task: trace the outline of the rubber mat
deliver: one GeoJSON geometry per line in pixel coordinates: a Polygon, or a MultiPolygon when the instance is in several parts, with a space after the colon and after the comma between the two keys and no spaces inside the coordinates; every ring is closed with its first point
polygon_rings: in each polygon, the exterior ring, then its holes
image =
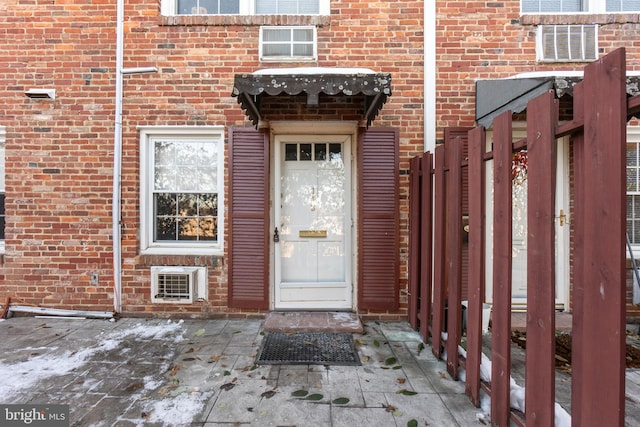
{"type": "Polygon", "coordinates": [[[292,364],[343,365],[362,365],[356,351],[352,335],[347,333],[304,332],[294,333],[269,332],[265,335],[256,364],[292,364]]]}

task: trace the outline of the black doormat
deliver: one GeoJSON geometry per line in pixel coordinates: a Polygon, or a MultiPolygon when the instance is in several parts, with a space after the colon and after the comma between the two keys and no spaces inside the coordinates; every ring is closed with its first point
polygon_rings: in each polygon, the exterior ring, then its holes
{"type": "Polygon", "coordinates": [[[356,351],[352,335],[347,333],[303,332],[289,334],[278,332],[269,332],[265,335],[256,364],[307,364],[330,365],[362,365],[356,351]]]}

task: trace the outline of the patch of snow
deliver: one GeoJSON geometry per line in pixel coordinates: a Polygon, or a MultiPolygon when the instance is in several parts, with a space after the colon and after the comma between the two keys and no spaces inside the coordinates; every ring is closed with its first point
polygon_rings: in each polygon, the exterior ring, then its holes
{"type": "Polygon", "coordinates": [[[146,410],[148,415],[147,422],[156,422],[171,426],[184,425],[191,425],[196,417],[201,413],[204,406],[208,400],[214,393],[214,391],[203,393],[197,392],[183,393],[175,397],[154,402],[150,402],[146,410]]]}
{"type": "MultiPolygon", "coordinates": [[[[517,384],[514,379],[510,377],[510,407],[525,413],[525,389],[517,384]]],[[[557,403],[555,403],[555,417],[554,421],[555,427],[571,427],[571,415],[557,403]]],[[[482,381],[489,383],[491,382],[492,361],[483,353],[481,354],[480,376],[482,381]]],[[[490,419],[491,407],[491,398],[481,390],[480,406],[483,412],[482,416],[486,416],[488,421],[490,419]]],[[[466,372],[462,368],[459,372],[459,381],[465,381],[466,377],[466,372]]],[[[466,358],[467,351],[459,345],[458,350],[460,355],[466,358]]],[[[481,414],[477,414],[478,419],[480,420],[481,414]]]]}
{"type": "Polygon", "coordinates": [[[0,396],[11,396],[22,390],[27,390],[40,381],[51,377],[64,375],[73,370],[81,367],[90,357],[99,352],[107,351],[117,348],[124,339],[132,336],[136,339],[161,339],[171,334],[176,334],[175,340],[179,341],[183,339],[182,333],[184,332],[180,322],[176,323],[170,322],[169,324],[152,326],[140,324],[133,328],[108,333],[96,346],[83,349],[79,351],[66,351],[60,354],[45,354],[32,357],[25,361],[14,363],[0,363],[0,377],[4,379],[0,384],[0,396]]]}
{"type": "Polygon", "coordinates": [[[296,67],[294,68],[274,68],[257,70],[251,74],[256,75],[314,75],[325,74],[323,75],[332,74],[343,74],[347,75],[362,74],[376,74],[373,70],[366,68],[356,68],[322,67],[296,67]]]}

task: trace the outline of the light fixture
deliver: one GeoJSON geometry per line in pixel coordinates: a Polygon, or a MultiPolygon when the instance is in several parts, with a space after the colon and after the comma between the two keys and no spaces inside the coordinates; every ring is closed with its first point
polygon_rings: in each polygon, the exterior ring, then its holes
{"type": "Polygon", "coordinates": [[[24,92],[26,96],[30,98],[39,99],[45,99],[45,98],[55,100],[55,89],[37,88],[31,88],[24,92]]]}

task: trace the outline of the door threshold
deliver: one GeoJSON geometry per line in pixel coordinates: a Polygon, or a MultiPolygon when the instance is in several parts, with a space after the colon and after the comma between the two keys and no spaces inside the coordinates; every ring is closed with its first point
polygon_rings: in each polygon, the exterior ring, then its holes
{"type": "Polygon", "coordinates": [[[363,333],[363,325],[357,313],[349,312],[304,311],[272,311],[267,314],[263,326],[263,331],[268,332],[332,332],[363,333]]]}

